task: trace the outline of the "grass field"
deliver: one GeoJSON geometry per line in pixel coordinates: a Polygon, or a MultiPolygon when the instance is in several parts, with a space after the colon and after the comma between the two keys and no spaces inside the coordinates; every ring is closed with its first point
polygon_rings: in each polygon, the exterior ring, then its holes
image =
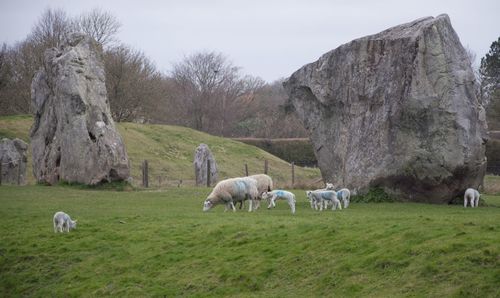
{"type": "Polygon", "coordinates": [[[261,209],[254,213],[242,212],[223,212],[222,205],[207,213],[202,213],[202,202],[210,189],[204,188],[171,188],[161,191],[137,191],[123,192],[77,189],[73,187],[0,186],[0,297],[25,296],[55,297],[68,296],[220,296],[259,297],[364,296],[383,297],[406,296],[430,297],[443,296],[470,297],[500,297],[500,196],[484,196],[489,206],[473,209],[459,206],[403,203],[353,204],[347,210],[316,212],[311,210],[302,191],[297,191],[297,212],[293,217],[284,201],[274,210],[261,209]],[[68,234],[53,234],[52,215],[60,209],[79,220],[77,229],[68,234]]]}
{"type": "MultiPolygon", "coordinates": [[[[150,185],[157,187],[158,183],[157,176],[163,176],[161,184],[176,185],[181,178],[184,184],[194,185],[193,157],[196,147],[201,143],[208,144],[217,162],[219,173],[219,179],[244,175],[244,164],[247,163],[250,174],[263,173],[264,159],[269,161],[269,173],[281,188],[291,184],[291,168],[290,164],[254,146],[247,145],[233,140],[214,136],[188,128],[175,126],[128,123],[116,123],[117,127],[124,140],[131,165],[131,173],[135,185],[141,184],[141,165],[144,159],[149,160],[150,185]],[[170,184],[164,182],[170,180],[170,184]]],[[[31,116],[26,115],[0,116],[0,138],[6,137],[11,138],[18,137],[28,142],[30,128],[33,120],[31,116]]],[[[310,185],[321,177],[319,169],[295,167],[296,183],[302,185],[310,185]]],[[[31,172],[32,167],[31,150],[28,151],[28,184],[35,184],[35,180],[31,172]]],[[[322,186],[321,182],[316,186],[322,186]]]]}

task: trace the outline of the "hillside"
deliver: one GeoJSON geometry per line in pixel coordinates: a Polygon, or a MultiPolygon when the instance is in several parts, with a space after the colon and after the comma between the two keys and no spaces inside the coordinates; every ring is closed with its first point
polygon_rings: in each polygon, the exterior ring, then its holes
{"type": "MultiPolygon", "coordinates": [[[[291,168],[290,164],[258,148],[225,138],[214,136],[188,128],[165,125],[156,125],[129,123],[117,123],[118,128],[125,142],[131,164],[134,184],[140,183],[141,165],[143,160],[148,160],[150,167],[150,185],[158,186],[158,176],[162,176],[161,180],[162,186],[169,185],[177,185],[182,178],[184,185],[193,185],[194,175],[192,162],[195,149],[201,143],[206,143],[211,149],[216,159],[219,170],[219,178],[242,176],[244,172],[244,164],[247,163],[250,175],[263,172],[264,160],[269,160],[269,173],[275,180],[278,187],[283,187],[291,184],[291,168]]],[[[29,142],[29,132],[32,122],[32,116],[0,116],[0,137],[12,138],[17,137],[29,142]]],[[[310,184],[321,177],[319,169],[295,167],[296,185],[310,184]]],[[[31,155],[29,157],[28,171],[31,171],[31,155]]],[[[33,175],[28,175],[30,183],[34,183],[33,175]]]]}

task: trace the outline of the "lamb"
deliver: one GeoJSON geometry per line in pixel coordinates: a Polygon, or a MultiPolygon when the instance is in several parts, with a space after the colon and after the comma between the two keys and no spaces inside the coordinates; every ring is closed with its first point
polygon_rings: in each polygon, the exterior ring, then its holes
{"type": "Polygon", "coordinates": [[[75,229],[77,224],[77,220],[71,220],[70,216],[67,214],[61,211],[54,213],[53,221],[54,231],[56,234],[59,230],[61,233],[65,231],[69,233],[70,229],[75,229]]]}
{"type": "MultiPolygon", "coordinates": [[[[311,208],[311,209],[318,210],[318,205],[319,201],[314,199],[314,197],[310,196],[307,191],[306,193],[308,198],[310,202],[311,208]]],[[[327,190],[334,190],[334,188],[333,184],[327,182],[325,188],[320,189],[316,189],[316,191],[327,190]]],[[[326,201],[325,203],[327,203],[326,201]]],[[[325,206],[326,208],[326,205],[325,206]]]]}
{"type": "MultiPolygon", "coordinates": [[[[337,193],[337,197],[342,201],[344,205],[344,209],[348,207],[350,203],[350,193],[349,189],[345,188],[338,190],[337,193]]],[[[334,190],[334,185],[330,183],[326,183],[326,185],[325,189],[328,190],[334,190]]]]}
{"type": "Polygon", "coordinates": [[[257,184],[257,180],[247,177],[242,178],[232,178],[223,180],[218,183],[217,184],[204,202],[203,211],[207,211],[214,207],[214,206],[222,203],[225,204],[225,212],[229,208],[235,211],[234,202],[250,200],[249,212],[252,212],[253,202],[258,198],[257,184]]]}
{"type": "Polygon", "coordinates": [[[464,207],[466,208],[469,200],[472,208],[477,207],[479,202],[480,194],[478,191],[472,188],[468,188],[465,192],[464,197],[464,207]]]}
{"type": "Polygon", "coordinates": [[[274,191],[267,192],[263,192],[262,195],[262,199],[266,199],[269,203],[268,207],[266,208],[270,209],[272,207],[274,208],[276,205],[275,201],[279,199],[286,200],[288,203],[291,209],[292,214],[295,214],[295,205],[296,201],[295,196],[293,193],[287,191],[281,190],[272,190],[274,191]]]}
{"type": "MultiPolygon", "coordinates": [[[[311,202],[311,206],[315,205],[314,206],[316,210],[319,202],[320,210],[321,212],[323,209],[323,204],[325,201],[328,202],[332,202],[332,210],[335,210],[337,208],[342,209],[340,202],[337,197],[337,193],[335,191],[331,190],[323,190],[319,189],[321,190],[307,191],[306,194],[307,196],[311,202]]],[[[325,207],[326,209],[326,204],[325,207]]]]}

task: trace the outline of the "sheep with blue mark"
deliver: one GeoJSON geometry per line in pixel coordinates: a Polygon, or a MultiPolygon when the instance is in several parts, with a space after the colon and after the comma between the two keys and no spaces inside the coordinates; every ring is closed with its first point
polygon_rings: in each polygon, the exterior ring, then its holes
{"type": "MultiPolygon", "coordinates": [[[[350,203],[350,193],[349,189],[345,188],[343,188],[338,191],[336,191],[337,193],[337,198],[342,201],[344,205],[344,209],[348,207],[350,203]]],[[[326,185],[325,189],[328,190],[334,190],[334,185],[330,183],[326,183],[326,185]]]]}
{"type": "Polygon", "coordinates": [[[328,202],[332,202],[332,210],[336,210],[337,208],[341,210],[342,208],[340,202],[337,197],[337,192],[336,192],[332,190],[323,190],[319,189],[321,190],[307,191],[306,190],[306,194],[310,201],[311,201],[311,205],[317,210],[317,208],[318,204],[321,212],[323,210],[323,206],[327,206],[328,202]]]}
{"type": "Polygon", "coordinates": [[[295,214],[295,205],[296,201],[295,196],[293,193],[287,191],[281,190],[274,190],[267,192],[263,192],[261,196],[262,198],[267,200],[269,204],[267,208],[270,209],[272,206],[272,208],[276,207],[276,200],[286,200],[288,203],[291,209],[292,214],[295,214]]]}
{"type": "Polygon", "coordinates": [[[237,211],[233,203],[246,200],[250,200],[249,212],[253,211],[253,203],[256,201],[259,194],[257,188],[257,180],[247,177],[241,178],[231,178],[220,181],[213,189],[204,202],[203,211],[207,211],[219,204],[225,204],[225,211],[230,210],[237,211]]]}
{"type": "Polygon", "coordinates": [[[464,207],[466,208],[469,201],[472,208],[477,207],[478,207],[479,200],[480,196],[479,192],[475,189],[471,188],[469,188],[465,191],[464,198],[464,207]]]}
{"type": "MultiPolygon", "coordinates": [[[[259,208],[260,206],[261,194],[264,192],[268,192],[273,190],[273,181],[271,177],[265,174],[255,174],[257,175],[252,175],[247,177],[250,178],[255,179],[257,182],[257,188],[259,195],[258,199],[254,207],[255,210],[259,208]]],[[[240,204],[239,209],[242,209],[244,202],[240,200],[240,204]]]]}
{"type": "MultiPolygon", "coordinates": [[[[319,201],[315,199],[314,198],[314,197],[309,195],[306,191],[307,197],[309,199],[311,207],[311,209],[316,210],[318,210],[318,205],[319,201]]],[[[316,189],[316,191],[325,190],[334,190],[334,188],[333,184],[327,182],[325,188],[320,189],[316,189]]],[[[326,208],[326,205],[325,206],[326,208]]]]}

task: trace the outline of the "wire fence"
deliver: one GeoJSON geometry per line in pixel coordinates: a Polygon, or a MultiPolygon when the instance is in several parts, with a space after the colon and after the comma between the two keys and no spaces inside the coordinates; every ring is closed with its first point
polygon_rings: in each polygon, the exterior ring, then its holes
{"type": "MultiPolygon", "coordinates": [[[[147,160],[143,160],[140,164],[140,176],[135,176],[133,182],[134,186],[146,188],[186,187],[203,186],[209,187],[214,186],[217,182],[231,177],[225,177],[219,176],[217,181],[206,179],[206,177],[211,177],[211,167],[209,163],[203,168],[206,173],[202,182],[192,178],[175,177],[162,170],[157,169],[153,170],[155,165],[151,166],[147,160]]],[[[256,172],[270,175],[273,179],[275,187],[292,188],[304,188],[316,186],[324,186],[323,180],[320,174],[311,177],[305,177],[302,175],[296,175],[297,167],[294,162],[291,163],[288,173],[278,172],[274,172],[268,160],[264,160],[262,164],[262,170],[256,172]]],[[[243,163],[241,167],[242,173],[236,177],[249,176],[257,173],[255,172],[250,172],[249,167],[247,163],[243,163]]],[[[195,174],[193,168],[193,176],[197,176],[195,174]]]]}

